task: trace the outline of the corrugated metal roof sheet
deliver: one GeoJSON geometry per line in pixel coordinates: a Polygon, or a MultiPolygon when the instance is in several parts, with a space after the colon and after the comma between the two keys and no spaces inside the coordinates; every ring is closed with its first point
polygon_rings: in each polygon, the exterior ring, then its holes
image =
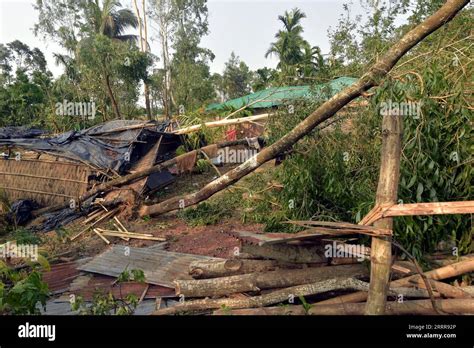
{"type": "Polygon", "coordinates": [[[147,283],[159,285],[167,287],[174,287],[173,281],[177,279],[193,279],[189,274],[189,264],[194,261],[203,260],[223,260],[221,259],[198,255],[185,254],[160,250],[155,250],[147,248],[138,248],[115,245],[108,250],[92,259],[91,261],[79,268],[80,270],[117,277],[126,269],[138,269],[143,270],[145,277],[147,283]]]}
{"type": "Polygon", "coordinates": [[[275,87],[256,92],[242,97],[230,100],[223,103],[218,103],[210,104],[206,109],[207,111],[227,109],[226,108],[238,109],[247,105],[249,109],[269,108],[283,104],[285,101],[302,99],[303,98],[315,98],[320,96],[327,90],[330,96],[334,95],[344,88],[351,85],[357,81],[357,78],[345,77],[340,77],[329,82],[315,86],[295,86],[275,87]]]}

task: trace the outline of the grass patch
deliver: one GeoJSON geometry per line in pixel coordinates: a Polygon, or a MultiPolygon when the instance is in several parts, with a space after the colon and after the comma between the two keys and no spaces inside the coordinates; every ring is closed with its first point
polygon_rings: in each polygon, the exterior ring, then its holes
{"type": "Polygon", "coordinates": [[[214,203],[209,203],[205,202],[200,204],[195,208],[188,208],[183,210],[178,213],[178,216],[184,220],[187,224],[193,227],[198,226],[212,225],[232,216],[231,212],[225,207],[219,205],[214,203]]]}

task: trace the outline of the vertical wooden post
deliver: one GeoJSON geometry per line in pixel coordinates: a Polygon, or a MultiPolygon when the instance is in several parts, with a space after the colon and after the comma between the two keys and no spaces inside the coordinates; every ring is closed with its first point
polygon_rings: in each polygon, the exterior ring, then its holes
{"type": "MultiPolygon", "coordinates": [[[[402,116],[397,116],[388,114],[383,117],[382,126],[382,141],[381,162],[378,185],[376,196],[376,205],[396,204],[398,191],[402,133],[403,125],[402,116]]],[[[366,314],[373,315],[383,315],[385,311],[387,293],[391,266],[391,236],[387,237],[373,237],[371,248],[371,270],[370,285],[366,309],[366,314]]],[[[374,223],[374,226],[386,229],[393,229],[393,218],[384,218],[374,223]]]]}

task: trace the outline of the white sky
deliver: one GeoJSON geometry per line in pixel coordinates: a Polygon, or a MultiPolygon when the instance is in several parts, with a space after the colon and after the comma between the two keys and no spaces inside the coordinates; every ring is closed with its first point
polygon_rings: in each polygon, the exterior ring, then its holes
{"type": "MultiPolygon", "coordinates": [[[[274,35],[282,27],[277,17],[286,11],[298,6],[307,16],[302,22],[305,31],[303,35],[311,44],[320,46],[323,53],[327,53],[329,48],[327,31],[330,26],[336,26],[340,15],[344,12],[342,6],[345,0],[209,0],[208,4],[209,14],[209,35],[203,38],[201,46],[211,49],[215,55],[215,59],[211,64],[211,71],[221,73],[233,50],[252,70],[266,66],[274,68],[277,62],[275,58],[266,59],[264,55],[270,44],[274,39],[274,35]]],[[[17,39],[32,47],[37,47],[42,50],[47,59],[49,68],[55,76],[60,74],[62,68],[55,65],[52,53],[61,51],[59,46],[51,42],[47,42],[35,37],[32,31],[33,26],[37,21],[37,14],[33,7],[35,0],[0,0],[0,43],[7,43],[17,39]]],[[[153,30],[151,27],[151,49],[153,53],[159,55],[159,42],[153,39],[153,30]]],[[[354,0],[354,7],[358,12],[353,14],[364,13],[357,0],[354,0]]],[[[132,9],[131,0],[121,0],[122,5],[132,9]]],[[[157,28],[156,24],[151,23],[151,26],[157,28]]]]}

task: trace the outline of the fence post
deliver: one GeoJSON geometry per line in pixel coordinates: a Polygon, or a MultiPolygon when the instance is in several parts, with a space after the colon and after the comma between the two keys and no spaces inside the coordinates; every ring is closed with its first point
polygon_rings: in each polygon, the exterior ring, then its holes
{"type": "MultiPolygon", "coordinates": [[[[382,127],[382,140],[381,163],[376,198],[376,205],[395,204],[397,200],[399,177],[402,132],[403,126],[402,116],[396,116],[389,113],[383,116],[382,127]]],[[[392,258],[391,247],[391,236],[384,237],[373,237],[371,248],[371,266],[370,285],[365,313],[369,315],[383,315],[385,311],[386,302],[392,258]]],[[[384,218],[375,222],[374,226],[385,229],[393,230],[393,218],[384,218]]]]}

